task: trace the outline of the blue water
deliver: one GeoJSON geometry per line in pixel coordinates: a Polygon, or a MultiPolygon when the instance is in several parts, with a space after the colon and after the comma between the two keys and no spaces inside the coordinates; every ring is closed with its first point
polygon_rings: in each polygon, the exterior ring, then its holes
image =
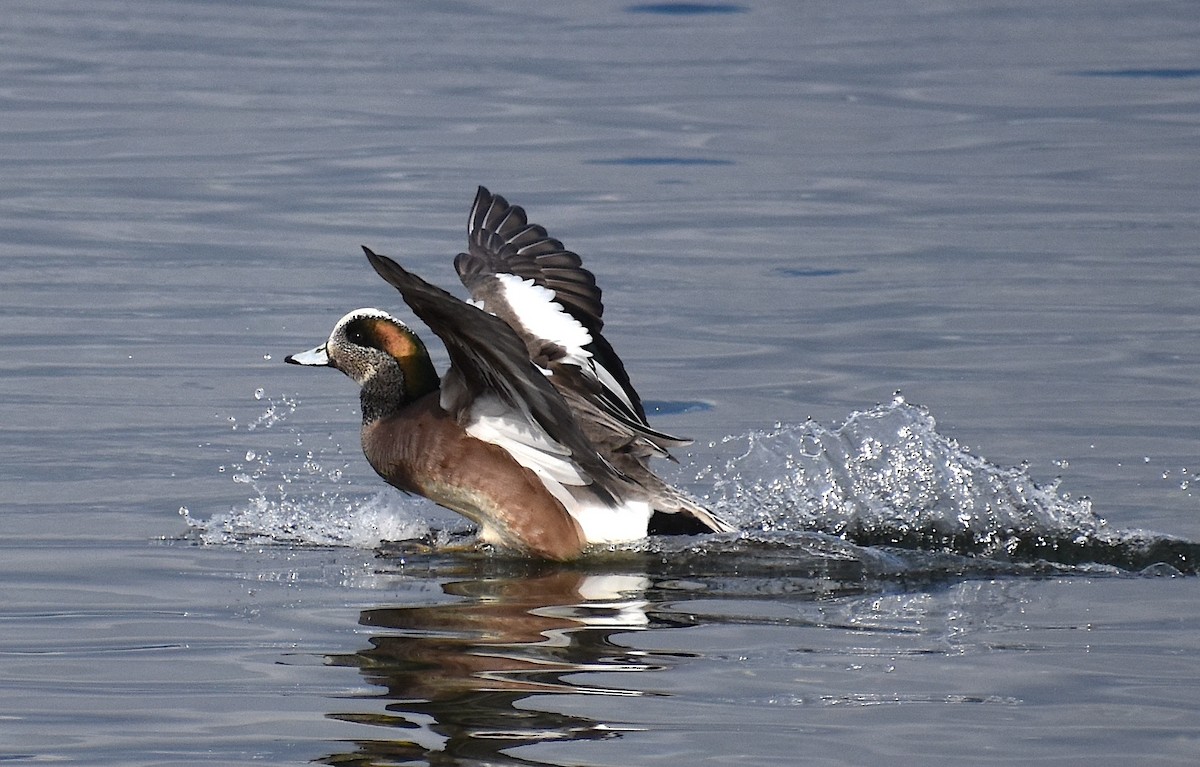
{"type": "Polygon", "coordinates": [[[574,4],[63,2],[8,2],[0,35],[0,431],[9,447],[0,471],[0,762],[107,765],[300,764],[1193,764],[1200,730],[1200,603],[1195,573],[1200,527],[1200,352],[1198,12],[1188,3],[602,3],[574,4]],[[457,517],[382,487],[358,452],[356,392],[342,376],[286,367],[282,356],[317,344],[346,310],[367,304],[407,312],[359,255],[365,243],[448,289],[476,184],[512,199],[584,258],[605,289],[606,327],[660,428],[697,438],[664,473],[741,524],[742,534],[623,547],[563,568],[445,549],[470,532],[457,517]]]}

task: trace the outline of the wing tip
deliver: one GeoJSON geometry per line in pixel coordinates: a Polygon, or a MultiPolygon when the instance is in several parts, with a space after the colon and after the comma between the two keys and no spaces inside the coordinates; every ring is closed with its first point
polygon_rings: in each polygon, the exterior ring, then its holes
{"type": "Polygon", "coordinates": [[[391,258],[377,253],[363,244],[361,247],[369,262],[379,276],[394,287],[400,289],[412,283],[412,275],[391,258]]]}

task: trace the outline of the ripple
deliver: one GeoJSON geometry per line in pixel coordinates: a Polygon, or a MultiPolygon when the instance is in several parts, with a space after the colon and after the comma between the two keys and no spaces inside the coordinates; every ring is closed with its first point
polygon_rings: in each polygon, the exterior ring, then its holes
{"type": "Polygon", "coordinates": [[[633,5],[626,8],[626,12],[679,16],[687,16],[742,13],[748,11],[748,7],[734,4],[714,3],[696,3],[678,2],[676,3],[653,3],[633,5]]]}
{"type": "Polygon", "coordinates": [[[671,156],[628,156],[624,157],[586,160],[584,164],[597,165],[611,165],[641,167],[656,166],[726,166],[735,164],[732,160],[671,156]]]}
{"type": "Polygon", "coordinates": [[[1200,77],[1200,68],[1135,68],[1133,69],[1103,70],[1081,70],[1073,74],[1084,77],[1105,77],[1135,79],[1184,79],[1200,77]]]}

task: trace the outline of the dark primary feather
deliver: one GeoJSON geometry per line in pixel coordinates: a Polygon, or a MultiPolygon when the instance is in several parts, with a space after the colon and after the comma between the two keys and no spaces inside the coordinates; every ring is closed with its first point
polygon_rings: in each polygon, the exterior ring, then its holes
{"type": "MultiPolygon", "coordinates": [[[[627,427],[642,434],[664,454],[669,446],[689,444],[689,440],[677,438],[651,429],[643,405],[620,358],[601,332],[603,325],[601,292],[592,273],[582,267],[582,259],[549,236],[543,227],[529,223],[525,211],[479,186],[469,220],[468,252],[459,254],[455,261],[455,268],[474,299],[481,302],[488,310],[501,315],[512,314],[495,298],[495,274],[513,274],[552,291],[558,303],[588,330],[593,342],[584,347],[596,364],[607,370],[624,394],[624,399],[614,392],[600,386],[592,392],[598,405],[627,427]]],[[[531,358],[548,351],[538,339],[525,336],[531,358]]],[[[510,324],[519,326],[509,315],[510,324]]]]}
{"type": "MultiPolygon", "coordinates": [[[[365,255],[379,275],[396,288],[413,311],[443,341],[452,363],[446,378],[446,385],[456,375],[468,393],[467,401],[492,390],[512,407],[525,409],[551,437],[570,450],[573,459],[591,476],[603,484],[620,481],[620,473],[598,453],[583,433],[565,400],[529,359],[525,344],[504,321],[443,291],[404,269],[391,259],[375,253],[364,246],[365,255]]],[[[610,501],[609,487],[595,489],[610,501]]]]}
{"type": "Polygon", "coordinates": [[[553,291],[560,304],[594,335],[603,328],[601,292],[592,273],[582,267],[582,260],[578,255],[566,249],[560,241],[550,237],[544,227],[529,223],[525,211],[519,206],[512,206],[501,196],[492,194],[484,187],[480,186],[473,204],[468,229],[468,253],[460,254],[454,263],[465,285],[472,275],[511,273],[534,282],[553,291]]]}

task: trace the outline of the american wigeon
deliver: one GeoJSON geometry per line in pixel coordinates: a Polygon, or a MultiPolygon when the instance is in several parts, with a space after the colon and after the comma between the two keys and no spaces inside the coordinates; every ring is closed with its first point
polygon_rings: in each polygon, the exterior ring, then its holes
{"type": "Polygon", "coordinates": [[[480,186],[470,214],[468,252],[457,255],[455,267],[472,298],[465,302],[411,274],[392,260],[363,247],[369,262],[444,343],[451,365],[440,381],[423,343],[409,327],[380,309],[358,309],[340,318],[325,344],[285,359],[291,364],[336,367],[361,385],[362,447],[371,466],[389,483],[407,492],[419,494],[478,523],[482,541],[536,556],[562,560],[578,556],[589,544],[625,542],[656,533],[729,532],[733,527],[651,472],[648,459],[688,442],[653,429],[621,361],[603,336],[601,292],[577,255],[528,220],[523,209],[480,186]]]}

